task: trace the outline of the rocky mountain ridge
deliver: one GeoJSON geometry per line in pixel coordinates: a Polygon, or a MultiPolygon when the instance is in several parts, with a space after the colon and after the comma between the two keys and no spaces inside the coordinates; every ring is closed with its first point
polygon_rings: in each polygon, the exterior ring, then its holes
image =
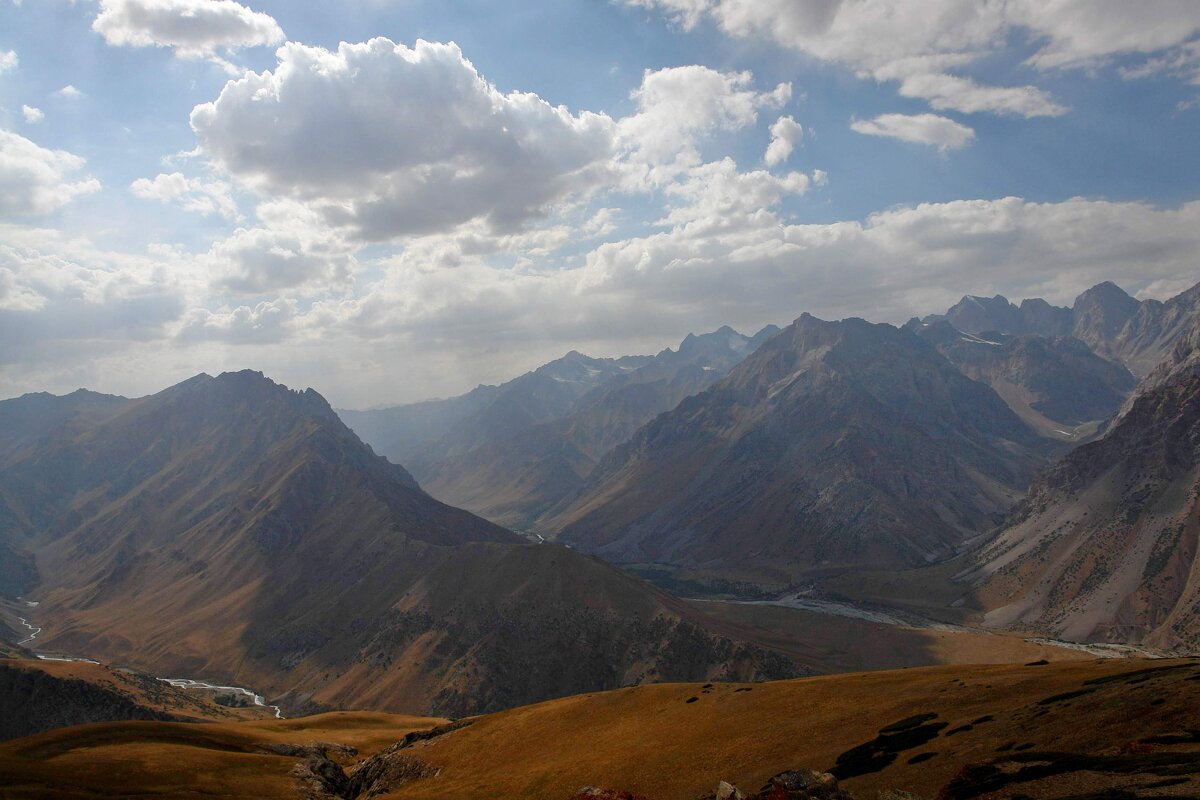
{"type": "Polygon", "coordinates": [[[513,533],[428,497],[404,469],[370,452],[315,391],[296,392],[249,371],[213,377],[202,375],[147,398],[125,401],[119,412],[94,423],[67,426],[0,462],[0,495],[9,509],[5,539],[36,564],[38,647],[127,665],[155,674],[185,675],[252,687],[296,711],[327,706],[454,710],[464,713],[641,680],[794,675],[801,667],[759,648],[730,641],[707,630],[700,614],[611,567],[560,547],[530,545],[513,533]],[[561,659],[555,681],[518,678],[541,664],[547,647],[561,659]]]}
{"type": "MultiPolygon", "coordinates": [[[[535,421],[495,425],[489,434],[477,436],[475,446],[461,447],[464,431],[486,424],[467,416],[415,456],[417,478],[435,497],[511,527],[526,528],[544,511],[578,488],[600,459],[655,416],[676,406],[681,400],[712,385],[744,357],[780,330],[769,325],[753,337],[745,337],[727,326],[709,334],[687,336],[676,350],[667,349],[652,357],[628,357],[614,361],[621,369],[590,373],[588,380],[571,384],[582,392],[569,403],[546,409],[535,421]]],[[[404,420],[409,414],[426,415],[432,408],[428,403],[376,412],[342,412],[351,425],[358,428],[368,442],[390,455],[385,419],[404,420]]],[[[537,385],[531,378],[552,369],[561,372],[562,363],[554,362],[500,387],[503,393],[515,397],[537,385]]],[[[445,403],[466,405],[475,393],[445,403]]],[[[403,431],[411,422],[400,421],[396,428],[403,431]]]]}
{"type": "Polygon", "coordinates": [[[723,380],[654,420],[606,458],[581,491],[539,520],[539,530],[558,531],[562,541],[617,561],[769,566],[778,572],[914,565],[945,557],[965,540],[992,527],[1020,496],[1046,445],[990,388],[966,377],[933,348],[911,332],[858,320],[825,322],[805,314],[732,370],[723,380]]]}
{"type": "Polygon", "coordinates": [[[963,332],[976,335],[988,332],[1049,337],[1073,336],[1084,342],[1098,355],[1124,365],[1137,377],[1143,377],[1162,359],[1200,311],[1200,284],[1165,301],[1150,299],[1138,301],[1113,283],[1105,281],[1080,294],[1070,308],[1053,306],[1041,299],[1024,299],[1019,306],[1000,295],[991,298],[967,296],[944,314],[927,316],[922,321],[926,323],[945,321],[963,332]]]}

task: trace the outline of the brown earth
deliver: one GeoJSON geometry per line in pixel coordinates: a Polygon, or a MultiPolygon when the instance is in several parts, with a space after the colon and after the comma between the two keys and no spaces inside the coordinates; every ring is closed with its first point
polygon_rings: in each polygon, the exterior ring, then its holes
{"type": "Polygon", "coordinates": [[[126,720],[191,721],[259,719],[273,716],[273,710],[252,705],[230,705],[217,702],[219,698],[228,701],[224,694],[205,691],[185,691],[150,676],[86,662],[69,662],[26,659],[0,659],[0,740],[16,738],[51,729],[94,722],[126,720]]]}
{"type": "Polygon", "coordinates": [[[837,774],[843,787],[862,799],[886,788],[948,798],[1099,797],[1101,791],[1125,791],[1115,797],[1195,797],[1200,791],[1200,736],[1195,732],[1200,696],[1200,660],[1097,660],[1005,666],[943,667],[851,674],[755,684],[658,684],[576,696],[478,717],[429,737],[404,735],[447,722],[363,713],[330,714],[293,721],[187,724],[146,722],[91,725],[45,733],[0,745],[0,798],[196,797],[303,798],[301,776],[321,764],[356,788],[341,797],[446,798],[519,798],[565,800],[584,786],[608,787],[658,800],[693,800],[712,792],[722,779],[751,792],[782,771],[808,767],[837,774]],[[358,792],[355,776],[377,778],[378,795],[358,792]],[[313,742],[324,742],[325,761],[313,757],[313,742]]]}

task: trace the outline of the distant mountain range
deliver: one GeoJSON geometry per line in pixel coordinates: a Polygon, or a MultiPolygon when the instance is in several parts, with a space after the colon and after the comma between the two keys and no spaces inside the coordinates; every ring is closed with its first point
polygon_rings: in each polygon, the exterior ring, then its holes
{"type": "Polygon", "coordinates": [[[676,350],[666,349],[652,357],[631,356],[619,359],[592,359],[575,352],[497,387],[480,387],[461,397],[365,412],[339,411],[350,426],[379,452],[411,467],[423,486],[436,497],[511,527],[526,528],[544,511],[577,489],[603,456],[654,417],[716,382],[737,363],[780,330],[770,325],[751,338],[726,327],[705,335],[689,335],[676,350]]]}
{"type": "Polygon", "coordinates": [[[1180,647],[1197,642],[1195,393],[1200,287],[1165,302],[1137,301],[1103,283],[1063,310],[1038,301],[966,298],[946,314],[896,326],[809,317],[747,337],[725,327],[654,355],[596,360],[575,352],[498,387],[481,387],[461,397],[369,412],[334,412],[316,391],[294,392],[253,372],[201,375],[147,398],[129,399],[81,391],[62,397],[37,394],[0,402],[0,594],[36,596],[39,648],[95,657],[150,672],[213,678],[267,692],[291,709],[374,706],[458,715],[642,681],[793,676],[808,668],[780,651],[804,631],[758,628],[758,619],[679,600],[594,557],[660,574],[680,590],[764,594],[850,574],[923,575],[922,566],[953,564],[968,591],[961,614],[975,607],[991,625],[1062,636],[1180,647]]]}
{"type": "Polygon", "coordinates": [[[1109,282],[1083,292],[1069,309],[1035,299],[1015,304],[1002,297],[965,297],[948,311],[895,328],[856,321],[824,322],[805,315],[782,333],[771,327],[748,339],[725,327],[650,358],[588,362],[591,385],[570,382],[576,393],[568,403],[559,379],[557,405],[537,404],[538,376],[556,375],[577,353],[499,387],[483,387],[459,398],[373,412],[341,412],[369,443],[409,464],[430,493],[498,522],[625,563],[659,566],[778,586],[809,576],[847,570],[909,567],[940,560],[982,541],[1023,497],[1032,475],[1071,448],[1100,436],[1136,386],[1200,314],[1200,285],[1165,302],[1136,300],[1109,282]],[[541,417],[488,426],[497,397],[508,406],[541,408],[541,417]],[[385,432],[421,428],[428,433],[418,449],[399,449],[385,432]]]}
{"type": "Polygon", "coordinates": [[[158,674],[202,676],[270,692],[292,709],[322,707],[426,708],[461,714],[642,680],[795,675],[803,670],[786,658],[710,633],[693,609],[600,562],[556,546],[533,546],[506,530],[428,497],[407,472],[365,447],[315,391],[292,392],[254,372],[197,377],[147,398],[131,400],[79,393],[61,399],[38,394],[0,403],[0,499],[4,512],[0,538],[30,568],[7,578],[7,594],[37,592],[38,648],[101,659],[158,674]]]}
{"type": "Polygon", "coordinates": [[[1025,299],[1018,307],[1000,294],[992,298],[967,296],[942,315],[932,315],[921,320],[927,324],[944,320],[960,331],[971,334],[991,332],[1049,337],[1073,336],[1083,341],[1098,355],[1124,365],[1137,377],[1144,376],[1165,357],[1174,342],[1185,333],[1200,308],[1200,284],[1165,302],[1151,299],[1138,301],[1111,282],[1104,282],[1082,293],[1070,308],[1053,306],[1041,299],[1025,299]]]}

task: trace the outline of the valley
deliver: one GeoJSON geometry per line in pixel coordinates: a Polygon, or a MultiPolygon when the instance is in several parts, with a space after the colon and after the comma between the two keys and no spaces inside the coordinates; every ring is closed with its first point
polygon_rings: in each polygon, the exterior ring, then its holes
{"type": "Polygon", "coordinates": [[[549,0],[445,2],[360,0],[0,0],[0,800],[1197,800],[1200,792],[1200,0],[549,0]]]}
{"type": "MultiPolygon", "coordinates": [[[[1104,684],[1123,670],[1190,669],[1199,336],[1194,292],[1159,308],[1120,301],[1106,286],[1084,294],[1047,334],[1021,316],[1020,307],[965,301],[944,317],[930,317],[902,327],[804,316],[750,338],[725,327],[650,357],[591,359],[576,353],[499,386],[414,407],[339,414],[314,390],[294,391],[252,371],[197,376],[142,399],[79,392],[0,401],[1,663],[17,687],[14,737],[38,735],[56,752],[111,753],[127,783],[129,759],[183,758],[188,772],[237,752],[243,765],[212,785],[237,797],[243,777],[273,787],[267,796],[351,797],[355,773],[396,782],[387,795],[568,797],[582,786],[599,783],[650,797],[696,797],[724,780],[754,788],[786,769],[819,769],[844,777],[847,792],[904,787],[920,796],[976,779],[967,767],[985,756],[1024,776],[1006,741],[920,754],[920,769],[839,768],[838,754],[866,752],[869,731],[839,717],[846,693],[870,709],[878,741],[891,741],[883,726],[943,700],[929,675],[972,688],[971,703],[953,714],[999,719],[997,703],[1032,704],[1030,718],[1005,717],[1013,753],[1038,752],[1042,709],[1031,694],[1104,684]],[[695,727],[697,740],[671,744],[670,726],[687,726],[670,704],[716,703],[725,726],[753,728],[795,702],[820,710],[814,718],[862,741],[815,749],[790,766],[766,741],[751,744],[735,735],[713,752],[715,719],[695,727]],[[567,745],[586,730],[605,740],[659,741],[654,773],[603,766],[567,745]],[[560,729],[559,708],[585,715],[587,727],[553,734],[558,744],[540,757],[501,743],[531,736],[523,725],[560,729]],[[409,456],[422,479],[378,453],[345,423],[409,456]],[[494,750],[503,758],[480,777],[477,733],[495,725],[494,750]],[[683,760],[698,757],[722,773],[683,778],[683,760]],[[274,738],[329,727],[328,741],[274,738]],[[442,729],[430,738],[404,739],[404,725],[442,729]],[[77,725],[112,724],[71,745],[77,725]],[[1144,352],[1166,353],[1135,381],[1144,352]],[[1058,676],[1043,686],[1025,675],[1058,676]]],[[[1070,707],[1054,734],[1075,743],[1069,759],[1101,758],[1120,743],[1066,734],[1082,715],[1101,712],[1070,707]]],[[[0,773],[34,776],[38,750],[0,750],[0,773]]],[[[99,773],[64,771],[51,796],[72,796],[99,773]]],[[[1156,717],[1141,738],[1170,737],[1179,714],[1156,717]]],[[[151,791],[183,791],[178,775],[151,791]]]]}

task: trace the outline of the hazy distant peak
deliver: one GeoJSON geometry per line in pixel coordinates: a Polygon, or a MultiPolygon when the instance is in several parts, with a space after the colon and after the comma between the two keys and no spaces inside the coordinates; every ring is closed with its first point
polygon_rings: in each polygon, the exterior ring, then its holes
{"type": "Polygon", "coordinates": [[[743,353],[750,339],[726,324],[715,331],[698,335],[690,332],[680,344],[678,353],[685,355],[715,348],[721,349],[736,353],[743,353]]]}

